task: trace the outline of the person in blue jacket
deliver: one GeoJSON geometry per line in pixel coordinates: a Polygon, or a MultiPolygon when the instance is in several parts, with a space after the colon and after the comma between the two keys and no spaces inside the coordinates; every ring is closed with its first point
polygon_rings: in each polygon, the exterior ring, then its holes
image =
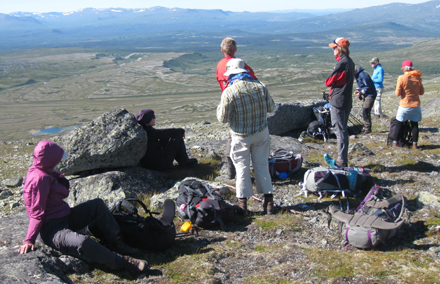
{"type": "Polygon", "coordinates": [[[360,99],[363,100],[362,108],[363,108],[362,114],[364,122],[364,127],[362,133],[367,134],[371,133],[371,110],[375,102],[377,94],[374,82],[372,80],[368,74],[364,70],[360,65],[358,68],[355,68],[355,75],[357,86],[354,94],[360,99]]]}
{"type": "Polygon", "coordinates": [[[374,116],[375,118],[388,117],[382,113],[381,102],[381,98],[384,87],[383,85],[384,75],[384,71],[382,66],[379,62],[379,58],[378,57],[374,57],[370,62],[371,65],[374,69],[371,78],[374,83],[377,93],[376,99],[374,103],[373,110],[374,116]]]}

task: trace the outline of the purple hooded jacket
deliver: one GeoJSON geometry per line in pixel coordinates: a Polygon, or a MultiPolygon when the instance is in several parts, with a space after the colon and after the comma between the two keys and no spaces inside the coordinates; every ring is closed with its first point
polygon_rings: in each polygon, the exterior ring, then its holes
{"type": "Polygon", "coordinates": [[[62,174],[55,172],[54,168],[61,160],[64,153],[63,149],[53,142],[44,140],[39,142],[34,149],[33,165],[28,170],[23,191],[23,196],[29,220],[29,225],[26,238],[23,244],[29,243],[34,244],[43,224],[50,219],[57,219],[66,216],[70,214],[70,206],[62,200],[69,195],[69,191],[66,186],[59,182],[60,179],[65,179],[62,174]]]}

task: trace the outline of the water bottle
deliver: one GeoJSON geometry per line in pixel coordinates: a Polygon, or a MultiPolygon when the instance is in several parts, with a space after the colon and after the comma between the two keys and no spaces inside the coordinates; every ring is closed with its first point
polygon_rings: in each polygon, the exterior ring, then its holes
{"type": "Polygon", "coordinates": [[[181,226],[181,231],[186,232],[187,232],[193,229],[192,224],[191,222],[187,221],[181,226]]]}

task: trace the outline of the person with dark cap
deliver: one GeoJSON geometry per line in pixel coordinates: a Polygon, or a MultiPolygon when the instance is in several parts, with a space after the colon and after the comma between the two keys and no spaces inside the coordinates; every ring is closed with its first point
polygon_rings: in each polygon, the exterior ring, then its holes
{"type": "Polygon", "coordinates": [[[267,119],[267,113],[272,112],[275,108],[275,104],[265,85],[253,78],[245,67],[244,61],[238,58],[235,58],[228,61],[226,71],[224,75],[228,77],[228,87],[222,92],[221,101],[217,108],[217,118],[220,123],[228,123],[232,140],[230,157],[236,168],[236,194],[240,208],[247,212],[247,198],[253,196],[253,187],[251,179],[251,159],[254,172],[257,192],[264,194],[263,213],[274,214],[275,210],[273,198],[273,188],[269,171],[269,166],[268,162],[270,147],[270,138],[267,119]]]}
{"type": "MultiPolygon", "coordinates": [[[[228,80],[228,76],[225,76],[227,62],[235,57],[235,53],[237,52],[237,45],[236,41],[232,38],[229,37],[222,40],[221,45],[221,52],[224,54],[224,58],[219,61],[217,65],[216,77],[219,84],[222,92],[225,90],[229,83],[228,80]]],[[[226,150],[224,154],[223,162],[226,163],[228,171],[227,175],[229,179],[234,179],[236,174],[235,167],[230,157],[231,143],[231,137],[229,134],[227,142],[226,150]]],[[[253,69],[245,63],[245,68],[249,73],[254,80],[258,80],[254,73],[253,69]]]]}
{"type": "Polygon", "coordinates": [[[185,130],[181,128],[158,129],[154,129],[156,117],[154,111],[150,109],[145,109],[138,112],[135,116],[138,122],[147,133],[148,137],[147,150],[145,154],[141,159],[141,165],[146,168],[161,171],[169,169],[173,167],[173,161],[176,160],[180,166],[185,167],[196,165],[198,163],[197,159],[188,157],[184,140],[185,134],[185,130]]]}
{"type": "Polygon", "coordinates": [[[330,110],[332,125],[335,130],[337,138],[338,156],[336,160],[337,165],[344,167],[348,166],[348,150],[349,144],[348,127],[347,127],[349,115],[352,107],[352,100],[354,76],[354,64],[352,60],[349,56],[349,47],[350,43],[346,38],[340,37],[328,45],[333,49],[335,58],[337,62],[332,72],[325,81],[325,86],[330,87],[329,98],[331,107],[330,110]]]}
{"type": "Polygon", "coordinates": [[[84,202],[71,208],[63,199],[68,198],[70,183],[63,175],[54,170],[61,160],[67,158],[68,154],[59,146],[52,141],[43,140],[38,143],[34,149],[33,162],[27,173],[23,190],[23,197],[29,220],[27,235],[25,240],[18,251],[21,255],[35,250],[35,244],[38,234],[46,245],[65,254],[84,260],[105,265],[112,269],[128,269],[136,273],[143,273],[149,271],[148,263],[143,260],[134,258],[126,255],[138,254],[139,250],[128,246],[123,242],[119,226],[102,199],[98,198],[84,202]],[[109,245],[105,247],[88,236],[77,232],[92,223],[96,224],[98,229],[104,236],[109,245]]]}
{"type": "Polygon", "coordinates": [[[405,73],[398,77],[396,88],[396,96],[400,96],[400,103],[396,115],[397,125],[397,137],[393,138],[393,147],[398,147],[398,137],[402,136],[403,127],[403,123],[409,120],[411,121],[411,131],[413,142],[413,149],[417,149],[419,130],[418,124],[422,119],[422,111],[420,105],[420,96],[424,94],[424,89],[421,77],[422,75],[420,71],[414,70],[413,63],[409,60],[403,61],[401,70],[405,73]]]}
{"type": "Polygon", "coordinates": [[[384,75],[384,71],[382,66],[379,62],[379,58],[378,57],[374,57],[370,62],[371,65],[374,69],[371,78],[374,83],[377,93],[376,99],[375,100],[373,110],[374,116],[375,118],[379,118],[388,117],[382,113],[381,102],[381,98],[384,86],[383,85],[384,75]]]}
{"type": "Polygon", "coordinates": [[[363,101],[362,108],[362,114],[364,122],[364,126],[362,132],[363,134],[367,134],[371,133],[371,110],[374,104],[377,93],[376,92],[375,86],[369,75],[364,71],[363,67],[359,66],[358,68],[355,68],[355,75],[357,86],[355,93],[356,96],[363,101]]]}

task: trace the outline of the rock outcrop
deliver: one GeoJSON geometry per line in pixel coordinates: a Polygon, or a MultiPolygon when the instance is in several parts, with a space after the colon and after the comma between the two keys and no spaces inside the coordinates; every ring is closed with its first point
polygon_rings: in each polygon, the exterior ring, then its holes
{"type": "Polygon", "coordinates": [[[313,107],[318,107],[323,105],[327,102],[316,100],[304,100],[304,101],[292,103],[276,103],[276,110],[272,113],[268,114],[268,122],[269,130],[270,134],[275,135],[279,135],[294,130],[302,129],[306,129],[310,122],[316,119],[313,112],[313,107]]]}
{"type": "Polygon", "coordinates": [[[68,159],[60,163],[59,170],[67,175],[69,175],[89,170],[105,168],[116,168],[136,166],[145,153],[147,145],[147,134],[137,122],[133,114],[124,109],[119,109],[105,113],[91,122],[64,135],[56,137],[52,140],[61,146],[69,155],[68,159]]]}
{"type": "Polygon", "coordinates": [[[91,199],[102,198],[109,208],[118,200],[126,198],[133,198],[141,194],[152,192],[162,192],[167,190],[165,178],[159,175],[157,172],[139,167],[131,167],[127,168],[123,168],[89,176],[70,179],[70,195],[66,200],[71,207],[91,199]]]}

